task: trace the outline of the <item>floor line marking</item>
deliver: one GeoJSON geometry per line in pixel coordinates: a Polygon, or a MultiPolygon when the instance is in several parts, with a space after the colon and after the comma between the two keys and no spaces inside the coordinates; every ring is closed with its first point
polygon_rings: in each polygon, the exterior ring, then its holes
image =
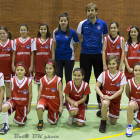
{"type": "MultiPolygon", "coordinates": [[[[97,140],[110,138],[120,136],[126,134],[126,132],[122,132],[124,133],[121,133],[109,136],[98,138],[90,139],[86,139],[89,140],[97,140]]],[[[140,129],[140,128],[136,128],[132,131],[136,131],[140,129]]]]}

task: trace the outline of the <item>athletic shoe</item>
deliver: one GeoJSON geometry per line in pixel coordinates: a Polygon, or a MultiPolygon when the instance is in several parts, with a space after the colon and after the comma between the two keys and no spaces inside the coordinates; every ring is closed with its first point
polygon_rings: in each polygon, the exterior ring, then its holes
{"type": "Polygon", "coordinates": [[[96,114],[98,117],[101,117],[101,110],[98,110],[96,114]]]}
{"type": "Polygon", "coordinates": [[[69,115],[68,122],[67,120],[68,125],[72,125],[73,123],[74,117],[69,115]]]}
{"type": "Polygon", "coordinates": [[[126,135],[127,137],[131,137],[132,136],[133,126],[131,125],[127,125],[126,128],[126,135]]]}
{"type": "Polygon", "coordinates": [[[0,134],[6,134],[9,129],[10,129],[8,125],[6,124],[8,123],[4,123],[4,125],[2,129],[0,130],[0,134]]]}
{"type": "Polygon", "coordinates": [[[37,128],[38,131],[42,131],[43,129],[44,122],[43,124],[43,122],[39,122],[37,128]]]}
{"type": "Polygon", "coordinates": [[[136,119],[137,117],[137,113],[134,113],[133,115],[133,119],[136,119]]]}
{"type": "Polygon", "coordinates": [[[101,120],[100,129],[99,127],[99,132],[104,133],[106,132],[106,120],[101,120]]]}

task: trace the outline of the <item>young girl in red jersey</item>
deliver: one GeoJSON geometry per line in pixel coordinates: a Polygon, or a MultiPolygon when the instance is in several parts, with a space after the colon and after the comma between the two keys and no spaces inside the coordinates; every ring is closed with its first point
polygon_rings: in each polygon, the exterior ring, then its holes
{"type": "Polygon", "coordinates": [[[77,69],[74,69],[73,74],[73,79],[75,79],[71,81],[67,83],[67,84],[64,91],[65,95],[65,101],[66,99],[65,103],[67,108],[69,112],[69,116],[67,124],[68,123],[69,125],[73,124],[73,119],[75,120],[78,126],[83,126],[83,124],[84,124],[86,120],[85,115],[85,103],[87,96],[87,95],[91,93],[90,90],[90,86],[89,88],[88,82],[87,84],[84,80],[83,82],[84,74],[83,69],[79,68],[75,68],[77,69]]]}
{"type": "Polygon", "coordinates": [[[6,90],[6,100],[10,99],[9,98],[10,90],[10,80],[12,77],[12,71],[11,67],[12,59],[13,41],[14,40],[10,40],[11,38],[11,34],[6,27],[2,26],[1,28],[0,26],[0,40],[1,38],[0,45],[0,70],[4,75],[4,79],[6,90]]]}
{"type": "Polygon", "coordinates": [[[4,76],[2,72],[0,72],[0,113],[2,110],[2,105],[4,94],[4,76]]]}
{"type": "Polygon", "coordinates": [[[133,116],[134,112],[138,111],[137,116],[135,119],[138,124],[138,127],[140,127],[140,62],[138,62],[134,64],[133,69],[134,73],[133,71],[134,77],[130,79],[129,79],[127,84],[126,87],[126,94],[129,99],[129,101],[127,109],[127,122],[128,124],[126,128],[126,136],[130,136],[128,137],[132,136],[133,126],[132,127],[133,116]]]}
{"type": "Polygon", "coordinates": [[[9,113],[9,115],[15,111],[15,116],[13,121],[18,124],[20,125],[24,125],[27,119],[27,113],[31,112],[30,111],[31,102],[32,98],[32,80],[28,78],[25,76],[27,72],[27,67],[23,62],[19,62],[16,66],[16,76],[13,78],[11,78],[10,87],[11,85],[11,97],[2,107],[2,114],[4,125],[2,129],[0,130],[0,134],[5,134],[9,130],[8,115],[9,113]]]}
{"type": "Polygon", "coordinates": [[[124,89],[124,85],[127,83],[126,78],[123,72],[120,72],[117,68],[120,64],[120,60],[118,56],[113,55],[109,55],[106,61],[106,65],[107,64],[109,70],[102,72],[98,78],[97,81],[95,88],[96,91],[99,95],[100,96],[102,105],[101,110],[101,114],[102,118],[100,126],[99,131],[103,133],[106,132],[106,117],[107,117],[109,121],[112,125],[116,124],[116,122],[119,117],[120,106],[121,94],[122,94],[124,89]],[[101,86],[102,83],[103,88],[102,92],[99,87],[101,86]],[[109,113],[108,110],[108,106],[109,108],[109,113]]]}
{"type": "Polygon", "coordinates": [[[55,59],[55,49],[53,43],[54,43],[52,38],[49,37],[51,36],[48,25],[46,23],[42,23],[40,24],[39,25],[38,29],[38,33],[37,37],[39,38],[35,38],[33,42],[33,44],[35,52],[35,78],[34,80],[35,84],[38,84],[38,89],[39,91],[40,83],[40,78],[44,76],[45,74],[43,69],[44,67],[44,62],[49,59],[55,59]]]}
{"type": "Polygon", "coordinates": [[[20,62],[24,62],[26,64],[27,68],[27,77],[33,79],[33,66],[34,54],[32,45],[33,39],[29,37],[28,36],[28,26],[24,23],[20,25],[19,27],[20,35],[22,36],[14,40],[14,44],[12,62],[12,69],[14,73],[15,71],[15,66],[20,62]]]}
{"type": "Polygon", "coordinates": [[[139,28],[136,26],[132,26],[130,29],[129,34],[128,32],[129,37],[128,40],[125,45],[125,74],[127,79],[132,79],[130,78],[134,77],[133,72],[133,66],[135,63],[140,61],[140,35],[139,28]]]}
{"type": "Polygon", "coordinates": [[[63,110],[63,102],[62,87],[61,78],[56,75],[58,72],[58,67],[56,61],[52,59],[47,59],[49,60],[45,61],[44,68],[44,73],[46,73],[46,75],[41,78],[40,81],[40,86],[41,84],[39,91],[37,101],[37,113],[39,121],[37,128],[40,132],[43,128],[43,114],[44,110],[48,110],[48,114],[47,119],[50,124],[57,124],[59,116],[59,112],[61,114],[63,110]]]}
{"type": "Polygon", "coordinates": [[[110,35],[109,35],[105,37],[104,38],[102,53],[103,65],[103,70],[106,71],[107,69],[106,60],[109,55],[115,55],[119,57],[120,58],[120,62],[119,69],[121,71],[123,71],[123,67],[122,69],[124,59],[125,47],[125,42],[124,38],[120,36],[119,29],[119,24],[116,22],[111,22],[109,27],[110,29],[110,35]]]}

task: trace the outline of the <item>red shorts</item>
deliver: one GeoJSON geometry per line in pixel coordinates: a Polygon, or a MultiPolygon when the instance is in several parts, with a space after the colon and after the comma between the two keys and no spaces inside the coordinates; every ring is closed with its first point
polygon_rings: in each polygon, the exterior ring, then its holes
{"type": "Polygon", "coordinates": [[[58,113],[59,107],[54,108],[51,104],[52,103],[48,102],[48,100],[46,98],[42,97],[41,97],[37,105],[37,109],[41,108],[44,110],[42,111],[47,110],[48,110],[48,114],[47,118],[48,122],[52,124],[56,124],[58,121],[58,113]]]}
{"type": "Polygon", "coordinates": [[[138,111],[137,116],[137,118],[135,119],[138,124],[140,124],[140,104],[136,101],[132,100],[128,103],[133,102],[135,102],[137,106],[137,110],[134,111],[134,113],[138,111]]]}
{"type": "MultiPolygon", "coordinates": [[[[27,76],[25,77],[32,79],[34,78],[33,73],[32,71],[31,73],[27,73],[27,76]]],[[[15,75],[17,74],[13,73],[13,77],[17,76],[15,75]]]]}
{"type": "Polygon", "coordinates": [[[36,84],[40,84],[40,80],[45,74],[46,73],[37,72],[35,73],[34,82],[36,84]]]}
{"type": "Polygon", "coordinates": [[[4,74],[4,82],[6,82],[10,83],[11,77],[12,79],[12,74],[4,74]]]}
{"type": "MultiPolygon", "coordinates": [[[[115,102],[111,100],[109,106],[109,117],[111,117],[117,119],[119,118],[120,108],[120,101],[116,102],[115,102]]],[[[101,98],[101,103],[103,101],[101,98]]]]}
{"type": "Polygon", "coordinates": [[[76,108],[71,108],[71,104],[66,101],[65,100],[65,104],[68,111],[74,110],[78,110],[78,114],[74,116],[74,120],[77,122],[84,123],[86,122],[85,113],[85,105],[84,104],[80,105],[78,105],[78,109],[76,108]]]}
{"type": "Polygon", "coordinates": [[[11,115],[15,110],[16,112],[15,113],[14,120],[13,121],[18,124],[25,124],[25,123],[27,119],[27,111],[28,107],[26,106],[20,106],[12,99],[11,99],[6,102],[6,103],[10,105],[10,109],[8,110],[8,114],[11,115]]]}

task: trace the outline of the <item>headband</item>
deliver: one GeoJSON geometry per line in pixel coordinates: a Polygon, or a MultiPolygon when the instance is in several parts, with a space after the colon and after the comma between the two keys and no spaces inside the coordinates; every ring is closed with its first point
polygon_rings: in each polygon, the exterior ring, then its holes
{"type": "Polygon", "coordinates": [[[27,72],[27,67],[23,64],[19,63],[21,64],[17,64],[16,67],[16,69],[19,65],[20,66],[24,67],[26,72],[27,72]]]}
{"type": "Polygon", "coordinates": [[[49,64],[53,66],[53,62],[49,61],[48,60],[46,64],[49,64]]]}
{"type": "Polygon", "coordinates": [[[126,31],[127,32],[129,32],[131,27],[133,26],[130,25],[126,31]]]}

